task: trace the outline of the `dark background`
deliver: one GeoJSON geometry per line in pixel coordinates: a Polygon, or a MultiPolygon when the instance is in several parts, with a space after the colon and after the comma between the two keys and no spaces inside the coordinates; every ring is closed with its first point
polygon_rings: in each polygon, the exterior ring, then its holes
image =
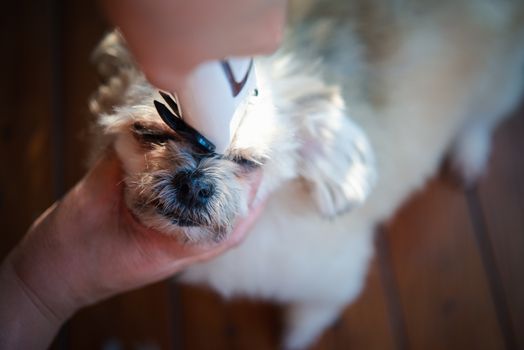
{"type": "MultiPolygon", "coordinates": [[[[489,173],[474,190],[468,191],[453,185],[442,175],[433,181],[404,207],[394,221],[383,226],[377,240],[377,258],[373,264],[366,289],[362,296],[323,337],[314,349],[524,349],[524,163],[524,107],[497,132],[489,173]]],[[[1,14],[0,99],[0,218],[3,223],[0,245],[0,257],[4,256],[22,236],[34,219],[78,180],[85,171],[87,127],[92,120],[87,107],[87,99],[97,85],[97,78],[89,59],[90,52],[109,27],[98,9],[95,1],[82,0],[60,1],[38,1],[21,0],[3,4],[1,14]]],[[[164,282],[122,295],[80,312],[65,326],[53,347],[59,349],[272,349],[278,348],[281,326],[278,307],[247,300],[224,302],[211,291],[164,282]]]]}

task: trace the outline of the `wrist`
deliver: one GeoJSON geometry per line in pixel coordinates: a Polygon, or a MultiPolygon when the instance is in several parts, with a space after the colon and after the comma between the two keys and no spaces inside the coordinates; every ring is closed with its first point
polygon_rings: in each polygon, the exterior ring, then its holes
{"type": "Polygon", "coordinates": [[[44,319],[49,323],[54,324],[59,324],[66,320],[65,319],[49,308],[45,302],[43,302],[37,292],[33,291],[18,275],[13,266],[10,256],[9,255],[2,264],[0,268],[1,269],[0,273],[2,281],[2,285],[7,287],[10,291],[10,293],[16,295],[19,301],[29,305],[40,317],[44,319]]]}
{"type": "Polygon", "coordinates": [[[56,323],[60,324],[66,320],[83,305],[80,299],[75,295],[74,276],[70,273],[72,262],[67,260],[67,256],[64,252],[63,245],[60,239],[60,234],[54,222],[57,206],[53,205],[35,222],[21,242],[15,247],[4,261],[3,266],[11,283],[30,300],[43,316],[51,323],[56,323]]]}
{"type": "Polygon", "coordinates": [[[0,348],[5,349],[30,349],[47,348],[58,331],[64,320],[61,319],[48,308],[24,283],[15,272],[9,256],[0,266],[0,305],[0,348]]]}
{"type": "Polygon", "coordinates": [[[56,279],[45,273],[46,268],[36,259],[26,260],[26,256],[33,252],[21,253],[19,247],[16,247],[1,265],[2,273],[6,282],[25,302],[32,304],[34,309],[50,324],[59,325],[64,322],[79,308],[70,300],[74,300],[63,286],[62,281],[56,279]]]}

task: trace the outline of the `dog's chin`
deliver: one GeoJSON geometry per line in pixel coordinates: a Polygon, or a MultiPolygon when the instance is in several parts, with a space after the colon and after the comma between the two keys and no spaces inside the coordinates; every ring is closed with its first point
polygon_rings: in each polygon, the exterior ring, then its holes
{"type": "MultiPolygon", "coordinates": [[[[159,216],[170,222],[175,226],[184,227],[199,227],[216,226],[220,223],[214,223],[209,220],[209,215],[204,208],[189,210],[179,210],[169,211],[160,199],[156,199],[152,202],[151,206],[159,216]]],[[[134,205],[135,209],[136,208],[140,207],[138,205],[134,205]]],[[[139,211],[138,208],[134,211],[139,211]]],[[[143,212],[143,205],[142,210],[143,212]]]]}
{"type": "Polygon", "coordinates": [[[173,218],[172,221],[173,224],[180,227],[201,227],[203,226],[199,224],[194,222],[193,220],[190,220],[182,218],[173,218]]]}
{"type": "MultiPolygon", "coordinates": [[[[192,232],[199,229],[211,234],[212,235],[211,239],[215,241],[224,238],[231,229],[229,222],[231,219],[226,222],[211,221],[208,219],[202,219],[202,215],[184,212],[165,214],[160,211],[157,211],[158,215],[169,222],[178,229],[191,228],[192,232]]],[[[208,214],[203,217],[208,217],[208,214]]]]}
{"type": "Polygon", "coordinates": [[[133,207],[132,211],[135,217],[145,226],[172,237],[184,244],[199,244],[209,242],[219,242],[226,238],[232,230],[232,226],[226,224],[215,222],[201,222],[189,217],[184,217],[173,214],[161,214],[156,210],[152,208],[146,209],[142,207],[141,208],[133,207]]]}
{"type": "Polygon", "coordinates": [[[176,236],[181,239],[183,243],[203,243],[211,241],[215,242],[219,242],[226,238],[233,228],[229,225],[219,225],[216,223],[210,226],[210,225],[203,223],[199,223],[194,220],[180,217],[177,218],[173,217],[163,217],[167,220],[171,222],[171,226],[170,230],[165,232],[176,232],[176,236]]]}
{"type": "Polygon", "coordinates": [[[180,206],[172,201],[164,200],[158,197],[151,201],[144,201],[137,192],[137,188],[129,187],[126,190],[126,202],[136,218],[145,226],[154,230],[175,238],[180,242],[186,244],[197,244],[209,242],[217,242],[221,241],[229,235],[233,228],[233,223],[238,215],[244,215],[247,211],[247,198],[243,192],[239,192],[233,197],[229,203],[228,211],[223,207],[216,205],[216,203],[211,203],[207,206],[191,206],[193,207],[180,206]]]}

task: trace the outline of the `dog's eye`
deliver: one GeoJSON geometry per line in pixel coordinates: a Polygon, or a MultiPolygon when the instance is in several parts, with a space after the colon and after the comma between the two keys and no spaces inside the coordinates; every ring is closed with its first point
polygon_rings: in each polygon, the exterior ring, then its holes
{"type": "Polygon", "coordinates": [[[144,142],[158,144],[164,144],[171,139],[171,137],[167,135],[161,134],[142,134],[141,137],[144,142]]]}
{"type": "Polygon", "coordinates": [[[133,126],[133,132],[139,139],[141,141],[145,143],[162,145],[163,144],[170,140],[172,140],[175,138],[171,135],[163,132],[150,129],[144,126],[139,123],[135,123],[133,126]]]}
{"type": "Polygon", "coordinates": [[[252,169],[259,167],[260,165],[259,163],[252,160],[247,159],[242,157],[236,157],[232,160],[236,163],[246,168],[254,168],[252,169]]]}

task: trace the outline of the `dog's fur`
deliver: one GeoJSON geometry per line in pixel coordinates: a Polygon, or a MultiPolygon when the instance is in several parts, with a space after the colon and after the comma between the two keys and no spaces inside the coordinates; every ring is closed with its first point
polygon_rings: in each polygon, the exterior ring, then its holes
{"type": "Polygon", "coordinates": [[[112,142],[125,168],[127,204],[144,224],[192,242],[220,238],[228,234],[236,216],[246,213],[249,177],[258,166],[264,170],[260,194],[271,193],[268,207],[245,241],[237,248],[210,262],[190,268],[182,277],[187,281],[209,284],[225,296],[240,294],[271,299],[287,304],[285,347],[302,348],[311,343],[360,292],[373,250],[373,231],[377,224],[389,218],[410,193],[421,187],[447,154],[466,183],[473,183],[485,168],[493,129],[518,101],[522,87],[524,60],[524,6],[521,1],[464,0],[456,1],[303,0],[290,4],[290,29],[282,49],[276,54],[257,63],[260,95],[252,99],[230,147],[223,157],[204,156],[161,122],[151,102],[158,94],[137,69],[118,34],[108,36],[94,54],[100,71],[106,79],[91,103],[92,110],[99,115],[105,142],[112,142]],[[195,207],[182,206],[177,200],[177,187],[172,185],[181,172],[197,174],[211,184],[214,191],[207,205],[195,207]]]}

